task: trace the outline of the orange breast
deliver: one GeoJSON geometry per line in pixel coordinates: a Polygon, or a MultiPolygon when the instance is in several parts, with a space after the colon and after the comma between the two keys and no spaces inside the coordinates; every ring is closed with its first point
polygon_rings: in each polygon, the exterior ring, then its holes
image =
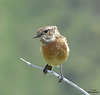
{"type": "Polygon", "coordinates": [[[67,47],[64,40],[60,39],[56,39],[56,40],[48,44],[43,44],[42,47],[42,51],[44,58],[47,63],[47,64],[56,66],[61,64],[65,62],[68,56],[69,55],[67,51],[67,47]]]}

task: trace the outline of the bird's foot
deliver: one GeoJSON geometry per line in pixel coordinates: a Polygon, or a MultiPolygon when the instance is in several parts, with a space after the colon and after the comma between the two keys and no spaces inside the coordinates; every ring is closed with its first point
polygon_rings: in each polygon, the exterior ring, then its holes
{"type": "Polygon", "coordinates": [[[44,68],[43,71],[44,74],[47,74],[49,72],[46,70],[52,70],[52,66],[47,64],[44,68]]]}
{"type": "Polygon", "coordinates": [[[61,78],[59,80],[58,83],[61,83],[64,77],[63,75],[58,76],[61,78]]]}
{"type": "Polygon", "coordinates": [[[46,68],[44,68],[43,71],[44,74],[47,74],[48,72],[46,68]]]}

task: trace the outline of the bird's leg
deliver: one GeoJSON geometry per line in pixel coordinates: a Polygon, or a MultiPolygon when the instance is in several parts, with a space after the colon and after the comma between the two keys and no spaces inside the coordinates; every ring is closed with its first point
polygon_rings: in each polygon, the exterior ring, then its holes
{"type": "Polygon", "coordinates": [[[63,77],[62,65],[60,65],[60,77],[61,77],[58,82],[59,83],[61,83],[62,79],[63,81],[64,75],[63,77]]]}
{"type": "Polygon", "coordinates": [[[47,74],[48,73],[47,70],[52,70],[52,66],[47,64],[44,68],[43,71],[44,74],[47,74]]]}

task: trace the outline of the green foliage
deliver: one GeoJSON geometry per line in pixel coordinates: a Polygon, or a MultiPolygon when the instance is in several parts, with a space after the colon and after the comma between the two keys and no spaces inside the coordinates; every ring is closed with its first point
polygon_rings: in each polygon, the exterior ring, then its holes
{"type": "MultiPolygon", "coordinates": [[[[0,3],[0,58],[0,95],[55,95],[83,95],[78,91],[74,88],[62,82],[62,84],[58,84],[57,79],[48,74],[45,77],[42,72],[38,70],[36,70],[23,63],[19,58],[22,57],[27,60],[36,65],[44,67],[45,66],[45,62],[40,51],[40,47],[41,45],[38,40],[34,39],[33,38],[33,37],[36,33],[37,29],[43,26],[50,25],[57,25],[60,32],[60,33],[66,37],[69,43],[70,47],[70,55],[68,59],[64,65],[63,63],[63,69],[65,77],[69,79],[87,91],[91,89],[95,89],[100,90],[100,84],[99,86],[100,80],[100,49],[100,5],[100,1],[98,0],[82,0],[47,0],[1,0],[0,3]]],[[[54,70],[58,72],[58,70],[55,66],[54,70]]]]}

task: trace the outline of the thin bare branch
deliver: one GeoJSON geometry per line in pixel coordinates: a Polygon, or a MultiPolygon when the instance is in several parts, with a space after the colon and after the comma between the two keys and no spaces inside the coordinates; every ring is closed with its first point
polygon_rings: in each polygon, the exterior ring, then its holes
{"type": "MultiPolygon", "coordinates": [[[[74,83],[65,78],[63,78],[63,81],[67,82],[69,84],[74,87],[80,91],[85,95],[91,95],[89,94],[84,90],[78,86],[74,83]]],[[[22,58],[19,59],[21,60],[27,64],[33,67],[43,71],[43,68],[30,63],[30,62],[27,61],[22,58]]],[[[57,77],[58,78],[62,78],[59,76],[60,75],[56,73],[56,72],[48,70],[48,74],[49,73],[57,77]]]]}

